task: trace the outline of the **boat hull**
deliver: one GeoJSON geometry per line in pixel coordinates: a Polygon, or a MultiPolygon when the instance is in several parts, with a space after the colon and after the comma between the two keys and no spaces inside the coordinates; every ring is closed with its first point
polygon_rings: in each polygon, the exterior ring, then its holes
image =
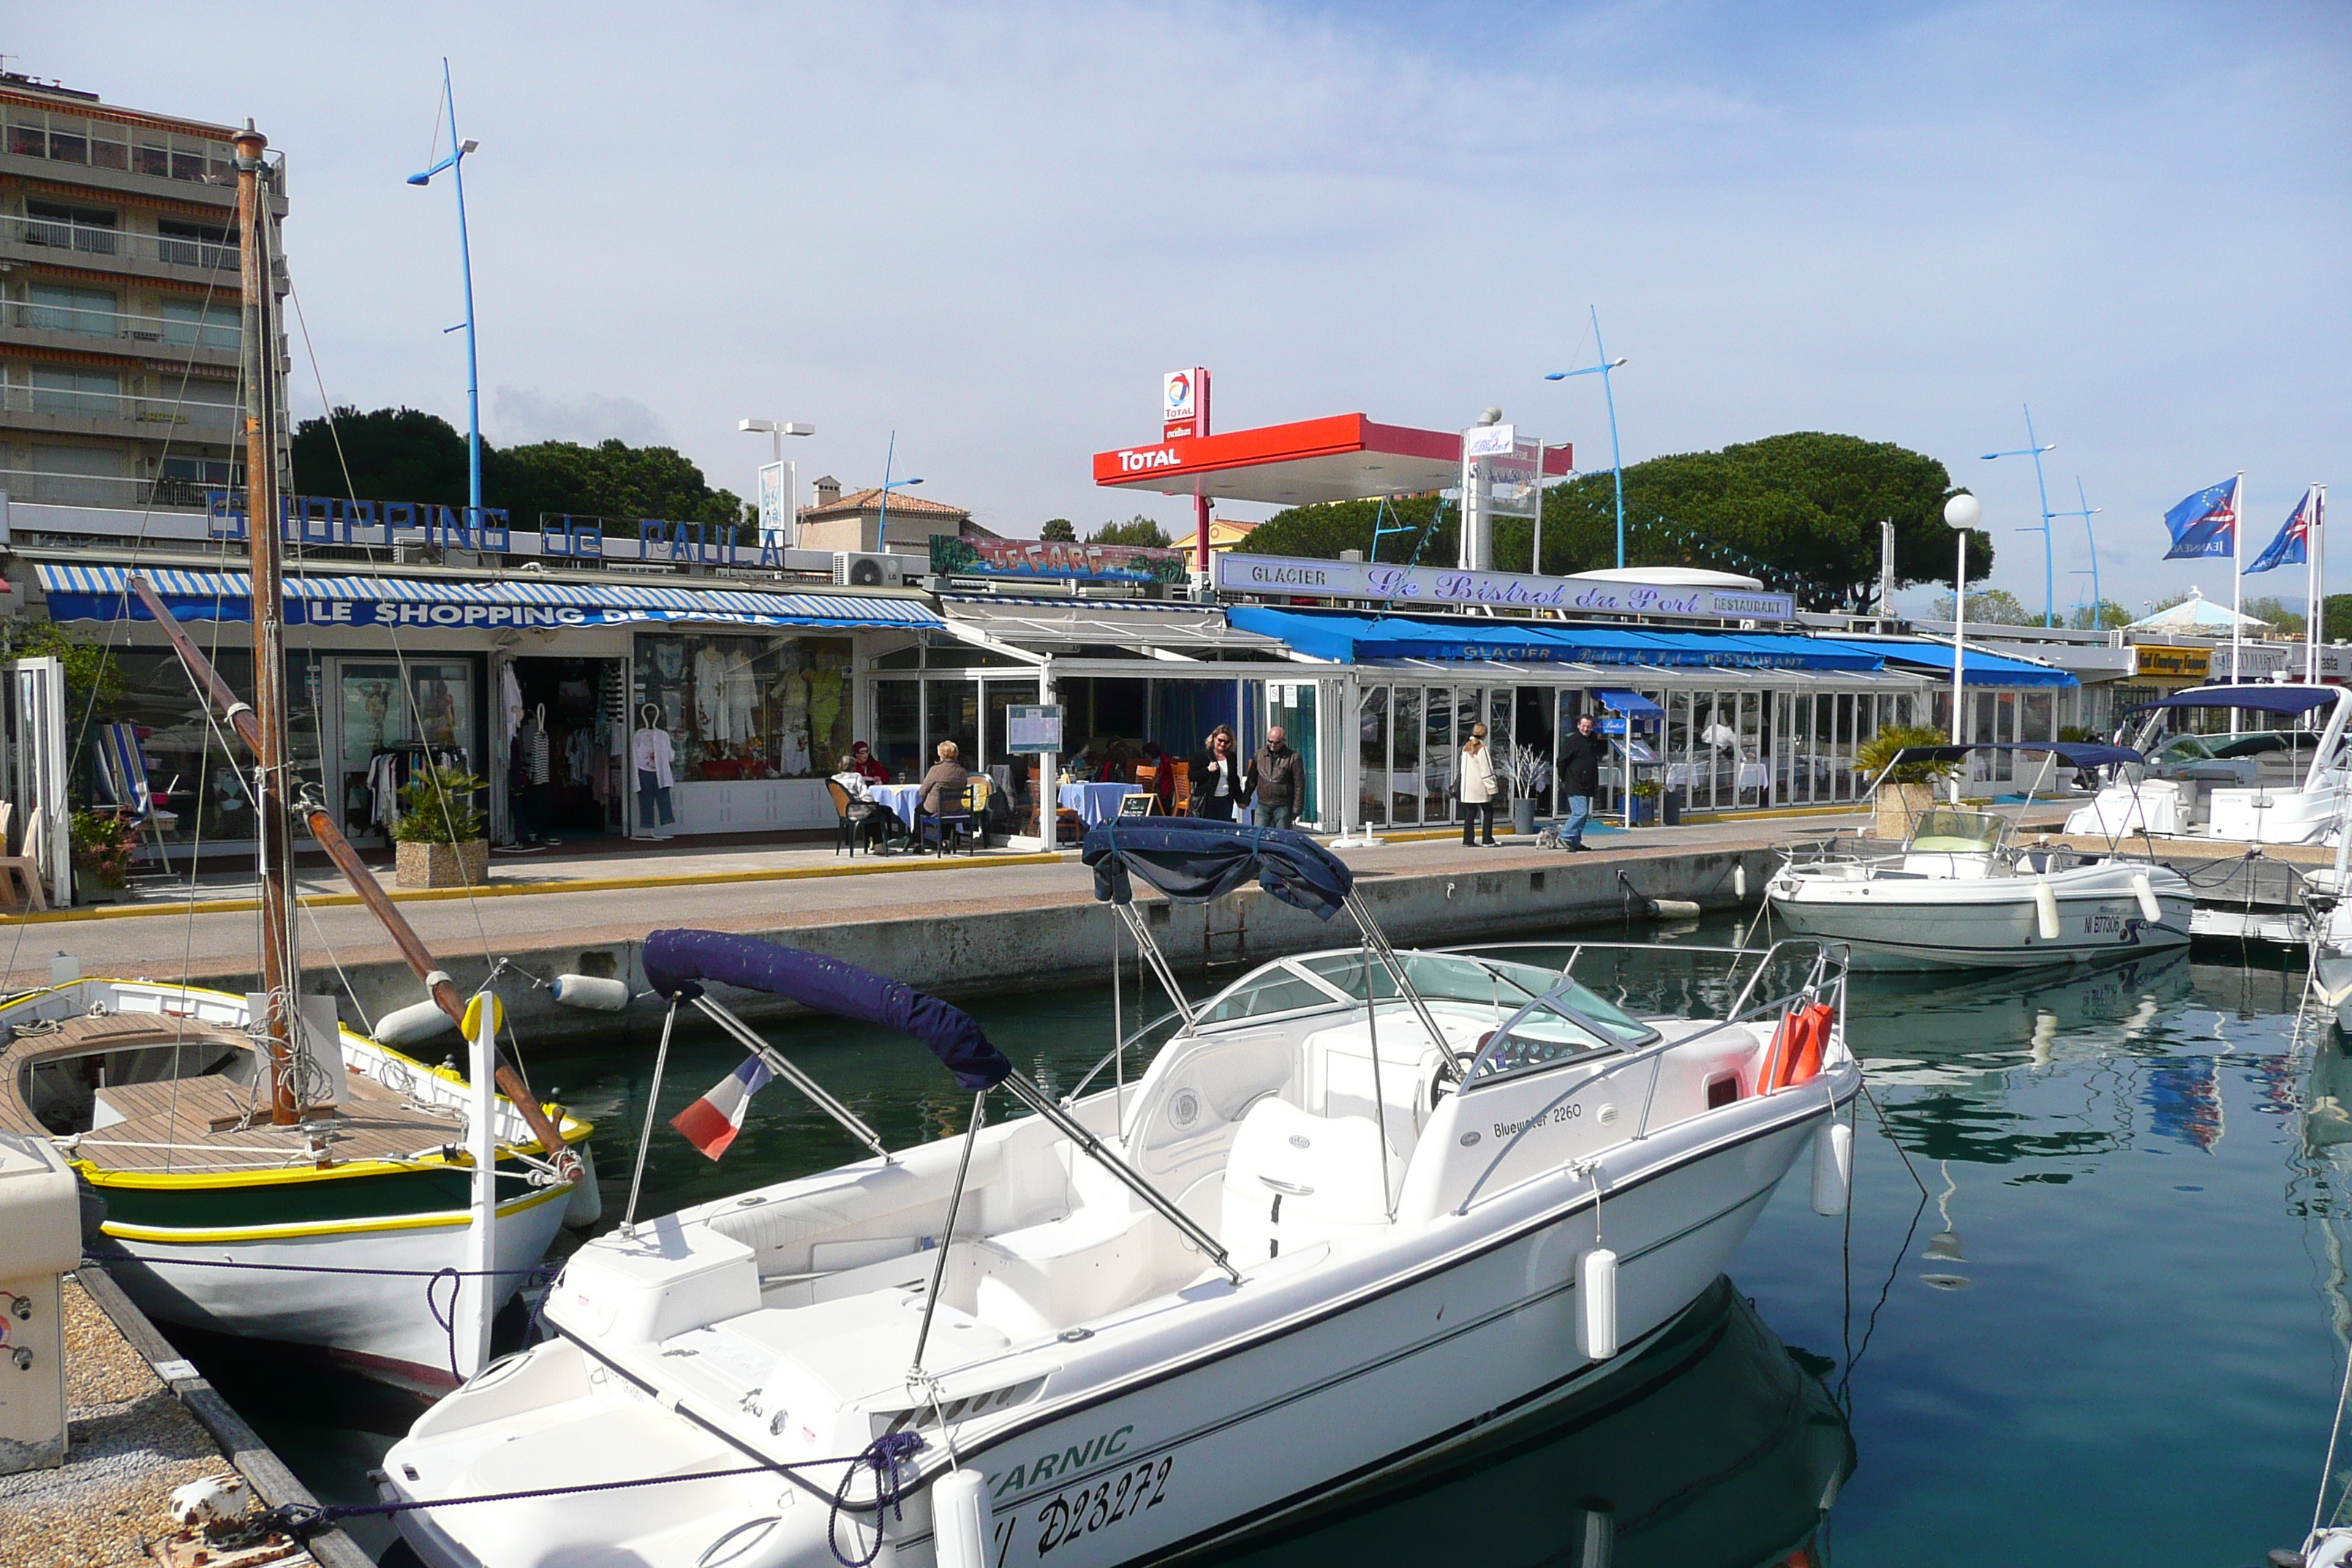
{"type": "Polygon", "coordinates": [[[1765,889],[1774,921],[1790,932],[1850,944],[1855,969],[1878,971],[2027,967],[2131,956],[2189,941],[2194,900],[2175,872],[2150,868],[2162,921],[2146,921],[2127,869],[2095,867],[2057,873],[2050,879],[2058,906],[2058,937],[2042,939],[2031,878],[1846,879],[1811,874],[1777,874],[1765,889]]]}
{"type": "MultiPolygon", "coordinates": [[[[1226,1304],[1246,1328],[1162,1348],[1132,1372],[1042,1404],[1031,1416],[955,1433],[956,1461],[985,1475],[985,1550],[992,1568],[1040,1563],[1093,1568],[1203,1548],[1282,1520],[1328,1492],[1466,1450],[1499,1421],[1542,1414],[1625,1363],[1703,1294],[1857,1077],[1850,1061],[1810,1084],[1754,1102],[1755,1115],[1701,1143],[1665,1136],[1616,1145],[1600,1178],[1559,1170],[1440,1220],[1413,1242],[1410,1262],[1387,1255],[1261,1265],[1226,1304]],[[1616,1252],[1620,1353],[1597,1361],[1579,1350],[1578,1258],[1599,1243],[1616,1252]]],[[[400,1513],[403,1535],[434,1568],[549,1568],[597,1557],[669,1568],[724,1558],[730,1568],[817,1568],[835,1560],[827,1534],[835,1467],[813,1470],[797,1495],[773,1475],[559,1497],[542,1502],[400,1513]]],[[[436,1415],[436,1435],[397,1444],[385,1459],[385,1498],[455,1497],[513,1483],[526,1436],[536,1486],[591,1485],[620,1474],[719,1469],[745,1463],[741,1450],[696,1437],[682,1421],[638,1428],[674,1434],[666,1448],[640,1441],[625,1459],[609,1451],[615,1423],[654,1419],[587,1349],[565,1342],[535,1352],[577,1364],[507,1373],[509,1389],[530,1381],[604,1389],[532,1405],[520,1394],[463,1393],[436,1415]]],[[[892,1562],[917,1565],[937,1561],[926,1489],[886,1529],[892,1562]]],[[[854,1557],[872,1543],[872,1510],[838,1519],[840,1545],[854,1557]]]]}

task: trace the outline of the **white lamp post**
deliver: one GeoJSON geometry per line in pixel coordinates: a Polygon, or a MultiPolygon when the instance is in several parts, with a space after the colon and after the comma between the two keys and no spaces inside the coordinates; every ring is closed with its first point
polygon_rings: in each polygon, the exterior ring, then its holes
{"type": "Polygon", "coordinates": [[[814,435],[815,426],[808,423],[745,418],[739,422],[739,430],[744,433],[766,433],[772,436],[773,466],[783,467],[784,474],[781,532],[790,529],[790,541],[797,545],[796,526],[797,485],[795,468],[785,462],[782,452],[784,437],[809,437],[814,435]]]}
{"type": "MultiPolygon", "coordinates": [[[[1947,500],[1943,518],[1955,533],[1957,544],[1953,643],[1954,647],[1952,741],[1955,745],[1964,743],[1964,651],[1966,559],[1969,533],[1982,514],[1979,501],[1973,496],[1963,492],[1947,500]]],[[[1959,773],[1954,773],[1952,789],[1955,804],[1959,798],[1959,773]]]]}

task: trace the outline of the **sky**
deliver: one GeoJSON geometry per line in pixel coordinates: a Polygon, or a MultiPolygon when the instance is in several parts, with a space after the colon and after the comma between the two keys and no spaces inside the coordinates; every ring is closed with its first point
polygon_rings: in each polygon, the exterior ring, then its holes
{"type": "MultiPolygon", "coordinates": [[[[1287,5],[1245,3],[1018,5],[279,5],[254,0],[240,27],[188,27],[183,6],[30,7],[0,34],[8,65],[128,105],[260,128],[289,161],[288,253],[327,402],[466,414],[454,194],[404,183],[448,144],[438,92],[449,59],[467,164],[485,437],[669,443],[746,496],[769,441],[736,429],[743,416],[811,421],[799,471],[870,486],[890,469],[1009,535],[1064,515],[1086,528],[1139,510],[1181,526],[1188,503],[1098,490],[1090,454],[1157,439],[1160,373],[1209,365],[1218,429],[1360,411],[1386,422],[1458,429],[1488,405],[1604,470],[1611,437],[1597,376],[1548,384],[1542,374],[1592,363],[1595,309],[1611,355],[1624,461],[1807,429],[1841,431],[1929,452],[1983,499],[2000,585],[2039,608],[2045,585],[2034,467],[2020,449],[2031,405],[2054,511],[2095,506],[2101,592],[2131,609],[2195,586],[2226,599],[2225,563],[2160,562],[2166,507],[2241,468],[2248,472],[2250,560],[2312,480],[2348,479],[2352,8],[2336,3],[1287,5]]],[[[2089,596],[2084,520],[2056,521],[2055,595],[2061,611],[2089,596]]],[[[2247,594],[2303,595],[2302,571],[2247,578],[2247,594]]],[[[322,401],[298,342],[298,404],[322,401]]]]}

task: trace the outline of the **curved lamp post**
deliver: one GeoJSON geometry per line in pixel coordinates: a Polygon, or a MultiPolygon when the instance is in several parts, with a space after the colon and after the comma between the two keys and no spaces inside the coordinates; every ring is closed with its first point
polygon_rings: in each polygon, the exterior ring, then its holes
{"type": "MultiPolygon", "coordinates": [[[[1966,556],[1969,534],[1982,514],[1979,501],[1970,494],[1963,493],[1950,497],[1944,508],[1944,520],[1956,534],[1957,551],[1953,640],[1954,648],[1952,742],[1956,745],[1964,743],[1964,650],[1966,556]]],[[[1959,798],[1958,774],[1955,773],[1952,787],[1954,802],[1959,798]]]]}
{"type": "Polygon", "coordinates": [[[467,528],[479,528],[482,519],[481,462],[478,410],[478,383],[474,301],[470,270],[470,255],[463,184],[462,160],[478,148],[476,141],[457,139],[449,66],[445,56],[445,99],[455,151],[425,171],[407,177],[408,184],[426,187],[438,174],[451,172],[457,195],[464,291],[467,371],[469,492],[467,528]]]}
{"type": "Polygon", "coordinates": [[[886,453],[886,467],[885,482],[880,488],[877,543],[877,550],[887,550],[887,517],[888,495],[893,489],[915,487],[924,482],[921,477],[893,480],[890,476],[895,458],[895,431],[892,431],[886,453]]]}
{"type": "MultiPolygon", "coordinates": [[[[1560,381],[1586,374],[1598,374],[1602,379],[1612,439],[1612,468],[1615,486],[1616,533],[1616,567],[1622,571],[1626,564],[1624,508],[1621,455],[1610,373],[1628,363],[1623,355],[1612,360],[1605,354],[1594,306],[1591,316],[1598,363],[1577,370],[1547,374],[1546,381],[1560,381]]],[[[1540,489],[1541,474],[1537,478],[1540,489]]]]}

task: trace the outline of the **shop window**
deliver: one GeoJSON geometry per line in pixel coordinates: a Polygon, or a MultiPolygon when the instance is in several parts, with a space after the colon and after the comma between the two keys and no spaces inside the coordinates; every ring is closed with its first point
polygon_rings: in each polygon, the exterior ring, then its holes
{"type": "Polygon", "coordinates": [[[850,643],[845,638],[796,639],[720,634],[648,634],[636,638],[635,658],[640,705],[653,704],[675,744],[675,770],[680,781],[816,777],[827,773],[849,746],[850,643]]]}
{"type": "Polygon", "coordinates": [[[1390,718],[1390,688],[1370,686],[1361,690],[1360,715],[1360,811],[1366,825],[1384,824],[1388,819],[1388,763],[1390,718]]]}
{"type": "Polygon", "coordinates": [[[882,679],[874,685],[876,724],[870,744],[874,753],[899,782],[917,782],[928,766],[922,762],[921,710],[921,683],[913,679],[882,679]]]}
{"type": "Polygon", "coordinates": [[[932,679],[924,682],[926,731],[920,770],[927,772],[941,742],[951,741],[959,747],[959,759],[969,770],[979,756],[979,684],[975,680],[932,679]]]}
{"type": "Polygon", "coordinates": [[[1389,784],[1391,818],[1396,823],[1412,823],[1420,821],[1423,789],[1421,774],[1422,692],[1417,687],[1400,687],[1392,689],[1392,763],[1389,784]]]}
{"type": "MultiPolygon", "coordinates": [[[[1278,685],[1268,688],[1268,729],[1278,726],[1285,730],[1286,742],[1302,759],[1303,792],[1298,812],[1302,821],[1320,821],[1318,802],[1318,689],[1314,685],[1278,685]]],[[[1243,752],[1253,755],[1255,748],[1244,736],[1243,752]]],[[[1244,712],[1255,711],[1255,703],[1244,704],[1244,712]]]]}
{"type": "Polygon", "coordinates": [[[1444,688],[1431,688],[1426,691],[1424,710],[1424,777],[1423,821],[1434,823],[1448,820],[1454,814],[1452,798],[1459,761],[1460,743],[1453,732],[1454,707],[1452,690],[1444,688]]]}

